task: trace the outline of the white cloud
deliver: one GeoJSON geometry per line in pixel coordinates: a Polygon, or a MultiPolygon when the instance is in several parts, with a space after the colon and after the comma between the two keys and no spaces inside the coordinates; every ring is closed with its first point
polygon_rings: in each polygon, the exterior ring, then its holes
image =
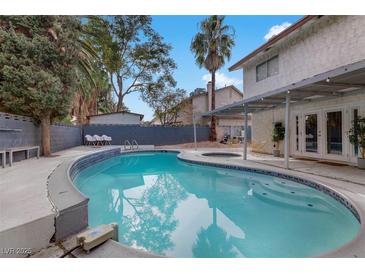
{"type": "Polygon", "coordinates": [[[291,26],[291,23],[287,22],[284,22],[284,23],[277,25],[272,26],[268,32],[268,33],[265,34],[264,38],[266,41],[273,37],[274,36],[278,34],[290,26],[291,26]]]}
{"type": "MultiPolygon", "coordinates": [[[[216,87],[219,88],[226,86],[233,85],[237,86],[242,84],[242,80],[236,78],[232,78],[225,75],[224,73],[216,72],[216,87]]],[[[202,80],[206,83],[210,81],[211,81],[211,74],[206,74],[202,76],[202,80]]]]}

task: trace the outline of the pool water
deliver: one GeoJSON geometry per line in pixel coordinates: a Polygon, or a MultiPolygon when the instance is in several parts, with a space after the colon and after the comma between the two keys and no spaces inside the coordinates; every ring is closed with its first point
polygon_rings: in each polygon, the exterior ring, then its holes
{"type": "Polygon", "coordinates": [[[316,256],[340,247],[354,238],[359,230],[360,224],[351,212],[335,199],[315,189],[290,181],[266,175],[249,172],[191,164],[179,160],[176,153],[157,152],[149,153],[145,152],[118,156],[91,166],[81,172],[75,179],[75,184],[83,194],[89,197],[89,224],[93,226],[115,222],[119,224],[119,241],[126,245],[158,254],[175,257],[301,257],[316,256]]]}

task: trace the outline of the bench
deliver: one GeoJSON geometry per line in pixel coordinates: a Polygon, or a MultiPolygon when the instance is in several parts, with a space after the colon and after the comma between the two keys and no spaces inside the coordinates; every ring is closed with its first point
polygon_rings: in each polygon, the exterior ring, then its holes
{"type": "Polygon", "coordinates": [[[7,151],[9,154],[9,166],[12,166],[13,158],[13,154],[14,152],[25,151],[26,153],[26,159],[29,159],[30,151],[33,150],[37,149],[37,158],[41,157],[40,156],[40,147],[38,146],[26,146],[24,147],[14,147],[6,149],[6,153],[7,151]]]}
{"type": "Polygon", "coordinates": [[[2,157],[2,167],[5,168],[6,162],[6,151],[4,150],[0,150],[0,154],[2,157]]]}

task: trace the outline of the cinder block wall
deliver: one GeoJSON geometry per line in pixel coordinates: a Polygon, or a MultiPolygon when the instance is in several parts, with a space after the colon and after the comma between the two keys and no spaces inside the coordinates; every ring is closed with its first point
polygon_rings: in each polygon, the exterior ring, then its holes
{"type": "MultiPolygon", "coordinates": [[[[112,137],[112,144],[117,145],[124,144],[125,139],[131,141],[134,139],[141,145],[170,145],[194,142],[193,126],[163,126],[159,125],[151,126],[127,125],[114,125],[85,125],[83,129],[84,136],[87,134],[92,135],[96,134],[100,136],[104,134],[112,137]]],[[[196,126],[197,136],[197,141],[205,141],[209,140],[209,126],[196,126]]]]}
{"type": "MultiPolygon", "coordinates": [[[[11,147],[28,146],[41,145],[41,137],[40,126],[34,123],[31,118],[27,117],[0,112],[0,150],[2,150],[11,147]]],[[[51,125],[51,148],[52,152],[56,152],[60,150],[80,145],[82,144],[82,128],[79,126],[51,125]]],[[[25,158],[25,152],[17,152],[13,155],[16,162],[25,158]]],[[[31,153],[31,157],[35,156],[35,151],[31,153]]]]}

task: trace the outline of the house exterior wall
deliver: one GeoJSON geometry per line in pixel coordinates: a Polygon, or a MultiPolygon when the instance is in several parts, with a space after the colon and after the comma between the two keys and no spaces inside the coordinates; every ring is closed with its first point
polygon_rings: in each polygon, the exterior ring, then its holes
{"type": "MultiPolygon", "coordinates": [[[[192,112],[194,113],[198,113],[207,112],[208,110],[208,98],[207,94],[203,94],[199,95],[192,97],[192,112]]],[[[202,118],[197,118],[196,123],[199,124],[206,124],[206,119],[202,118]]],[[[192,119],[191,122],[192,124],[192,119]]]]}
{"type": "Polygon", "coordinates": [[[189,100],[183,103],[182,104],[177,116],[177,121],[181,124],[186,125],[190,125],[193,123],[192,118],[192,100],[189,100]]]}
{"type": "MultiPolygon", "coordinates": [[[[209,106],[208,93],[202,94],[192,97],[191,100],[184,104],[184,105],[179,112],[178,117],[178,122],[184,124],[193,124],[192,117],[192,113],[201,113],[209,111],[209,106]]],[[[242,95],[237,92],[230,86],[226,88],[215,93],[216,108],[236,102],[243,99],[242,95]]],[[[207,124],[210,119],[204,118],[198,118],[196,122],[202,124],[207,124]]],[[[209,90],[209,84],[208,87],[209,90]]]]}
{"type": "MultiPolygon", "coordinates": [[[[193,124],[193,120],[192,113],[201,113],[209,111],[209,100],[208,96],[211,86],[209,83],[207,86],[208,93],[198,95],[191,97],[191,100],[184,102],[178,114],[177,123],[184,125],[189,125],[193,124]]],[[[217,136],[218,140],[222,139],[225,134],[230,134],[231,131],[235,135],[239,134],[244,124],[243,118],[224,119],[217,118],[217,136]]],[[[236,102],[242,100],[243,96],[236,91],[230,86],[220,90],[215,93],[216,108],[236,102]]],[[[210,117],[201,118],[203,117],[198,117],[196,121],[197,124],[206,125],[210,125],[210,117]]]]}
{"type": "Polygon", "coordinates": [[[243,96],[235,91],[231,88],[227,88],[226,90],[217,92],[216,95],[215,99],[216,101],[216,108],[222,107],[222,106],[234,103],[243,99],[243,96]]]}
{"type": "MultiPolygon", "coordinates": [[[[354,153],[353,147],[350,143],[347,134],[350,128],[353,119],[352,112],[354,108],[358,108],[360,117],[365,115],[365,89],[359,91],[352,95],[334,98],[327,100],[321,100],[298,104],[292,104],[290,112],[290,155],[300,157],[313,157],[323,159],[335,160],[356,163],[356,157],[354,153]],[[342,124],[343,132],[342,141],[343,147],[342,155],[331,156],[326,153],[326,117],[325,115],[327,111],[342,111],[342,124]],[[317,113],[319,118],[318,126],[321,133],[319,139],[319,154],[311,155],[305,152],[304,146],[305,140],[304,115],[308,113],[317,113]],[[295,118],[297,115],[301,124],[299,127],[299,139],[300,147],[298,152],[296,149],[296,129],[295,118]]],[[[259,152],[268,153],[272,153],[273,145],[271,138],[273,126],[274,122],[282,122],[284,125],[285,117],[284,119],[285,110],[283,107],[272,110],[257,112],[252,115],[252,122],[253,150],[259,152]]],[[[279,148],[283,154],[283,142],[282,141],[279,148]]]]}
{"type": "Polygon", "coordinates": [[[89,119],[89,124],[140,124],[140,115],[133,114],[129,113],[115,113],[111,114],[95,116],[90,116],[89,119]]]}
{"type": "Polygon", "coordinates": [[[244,76],[245,98],[255,96],[293,83],[336,68],[341,66],[350,64],[365,59],[365,16],[322,16],[308,26],[285,38],[283,42],[275,46],[266,53],[257,58],[251,59],[244,67],[243,72],[244,76]],[[279,73],[276,75],[257,82],[256,81],[256,66],[261,63],[278,54],[279,56],[279,73]]]}

